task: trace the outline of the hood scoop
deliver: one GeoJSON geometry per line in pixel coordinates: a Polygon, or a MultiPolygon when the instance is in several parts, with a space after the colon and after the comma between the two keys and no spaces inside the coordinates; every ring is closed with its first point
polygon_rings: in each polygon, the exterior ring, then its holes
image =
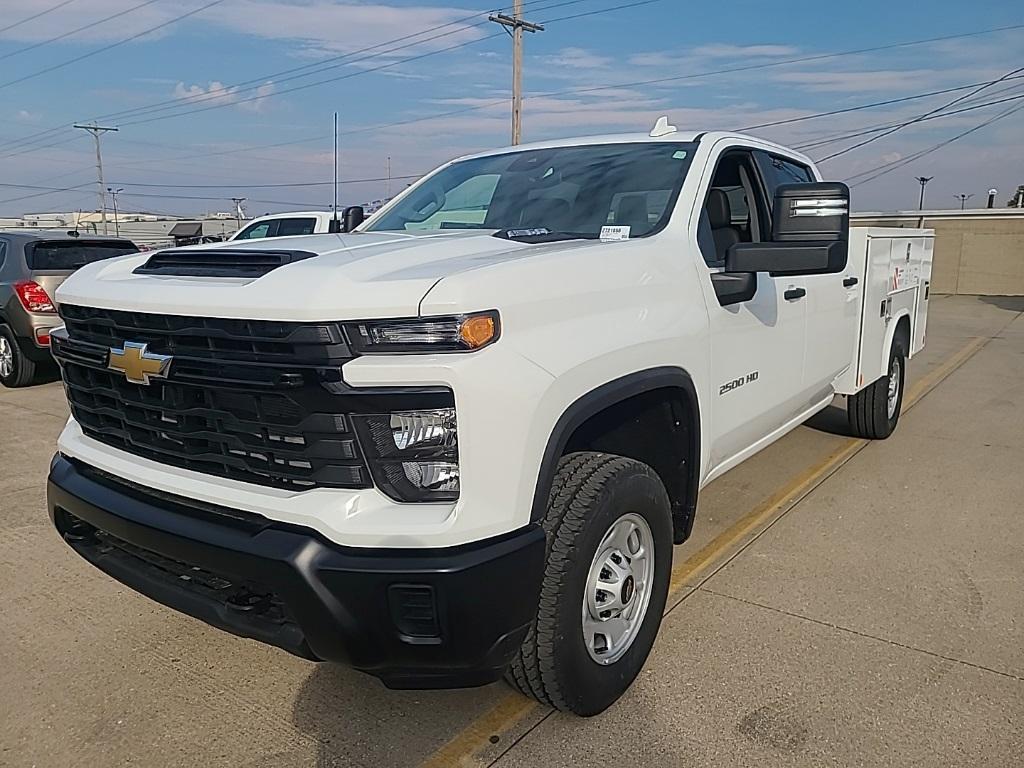
{"type": "Polygon", "coordinates": [[[171,249],[158,252],[134,270],[133,274],[187,277],[198,277],[259,278],[279,267],[318,256],[312,252],[297,250],[243,250],[219,249],[199,250],[171,249]]]}

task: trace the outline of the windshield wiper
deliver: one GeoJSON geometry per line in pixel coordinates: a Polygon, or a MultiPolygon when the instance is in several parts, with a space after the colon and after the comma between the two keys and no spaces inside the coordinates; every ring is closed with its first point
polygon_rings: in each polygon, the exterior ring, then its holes
{"type": "Polygon", "coordinates": [[[555,232],[543,227],[536,228],[504,229],[494,232],[493,237],[532,244],[581,239],[599,239],[598,233],[575,232],[555,232]]]}

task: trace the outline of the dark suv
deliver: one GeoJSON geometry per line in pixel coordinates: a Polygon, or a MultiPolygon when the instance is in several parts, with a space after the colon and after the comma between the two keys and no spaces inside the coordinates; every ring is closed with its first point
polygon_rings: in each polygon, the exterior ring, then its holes
{"type": "Polygon", "coordinates": [[[8,387],[20,387],[33,383],[38,365],[51,365],[49,332],[61,324],[53,297],[60,284],[77,269],[91,262],[139,251],[129,240],[80,236],[73,232],[22,232],[0,231],[0,383],[8,387]]]}

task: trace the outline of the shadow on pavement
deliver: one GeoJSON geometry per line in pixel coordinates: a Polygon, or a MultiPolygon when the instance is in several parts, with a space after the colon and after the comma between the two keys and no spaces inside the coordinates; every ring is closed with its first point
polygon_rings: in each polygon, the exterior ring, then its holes
{"type": "Polygon", "coordinates": [[[811,417],[804,425],[817,431],[843,437],[853,437],[849,427],[847,415],[845,397],[811,417]]]}
{"type": "Polygon", "coordinates": [[[422,762],[463,728],[470,720],[493,705],[494,701],[507,690],[500,683],[483,688],[440,691],[391,691],[373,677],[339,665],[323,663],[317,665],[297,693],[293,709],[293,721],[297,728],[318,742],[316,766],[320,768],[409,766],[422,762]]]}
{"type": "Polygon", "coordinates": [[[1016,312],[1024,312],[1024,296],[979,296],[979,300],[985,303],[1007,311],[1016,312]]]}

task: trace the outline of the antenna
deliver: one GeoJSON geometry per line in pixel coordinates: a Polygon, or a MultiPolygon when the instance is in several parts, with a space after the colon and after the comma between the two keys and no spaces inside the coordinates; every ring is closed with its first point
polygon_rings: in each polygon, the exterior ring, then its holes
{"type": "Polygon", "coordinates": [[[675,133],[678,129],[673,125],[669,124],[667,116],[660,116],[656,122],[650,133],[650,137],[655,138],[675,133]]]}
{"type": "Polygon", "coordinates": [[[338,114],[335,110],[334,115],[334,192],[333,217],[329,227],[329,233],[341,233],[341,225],[338,215],[338,193],[339,189],[338,170],[339,165],[338,144],[338,114]]]}

